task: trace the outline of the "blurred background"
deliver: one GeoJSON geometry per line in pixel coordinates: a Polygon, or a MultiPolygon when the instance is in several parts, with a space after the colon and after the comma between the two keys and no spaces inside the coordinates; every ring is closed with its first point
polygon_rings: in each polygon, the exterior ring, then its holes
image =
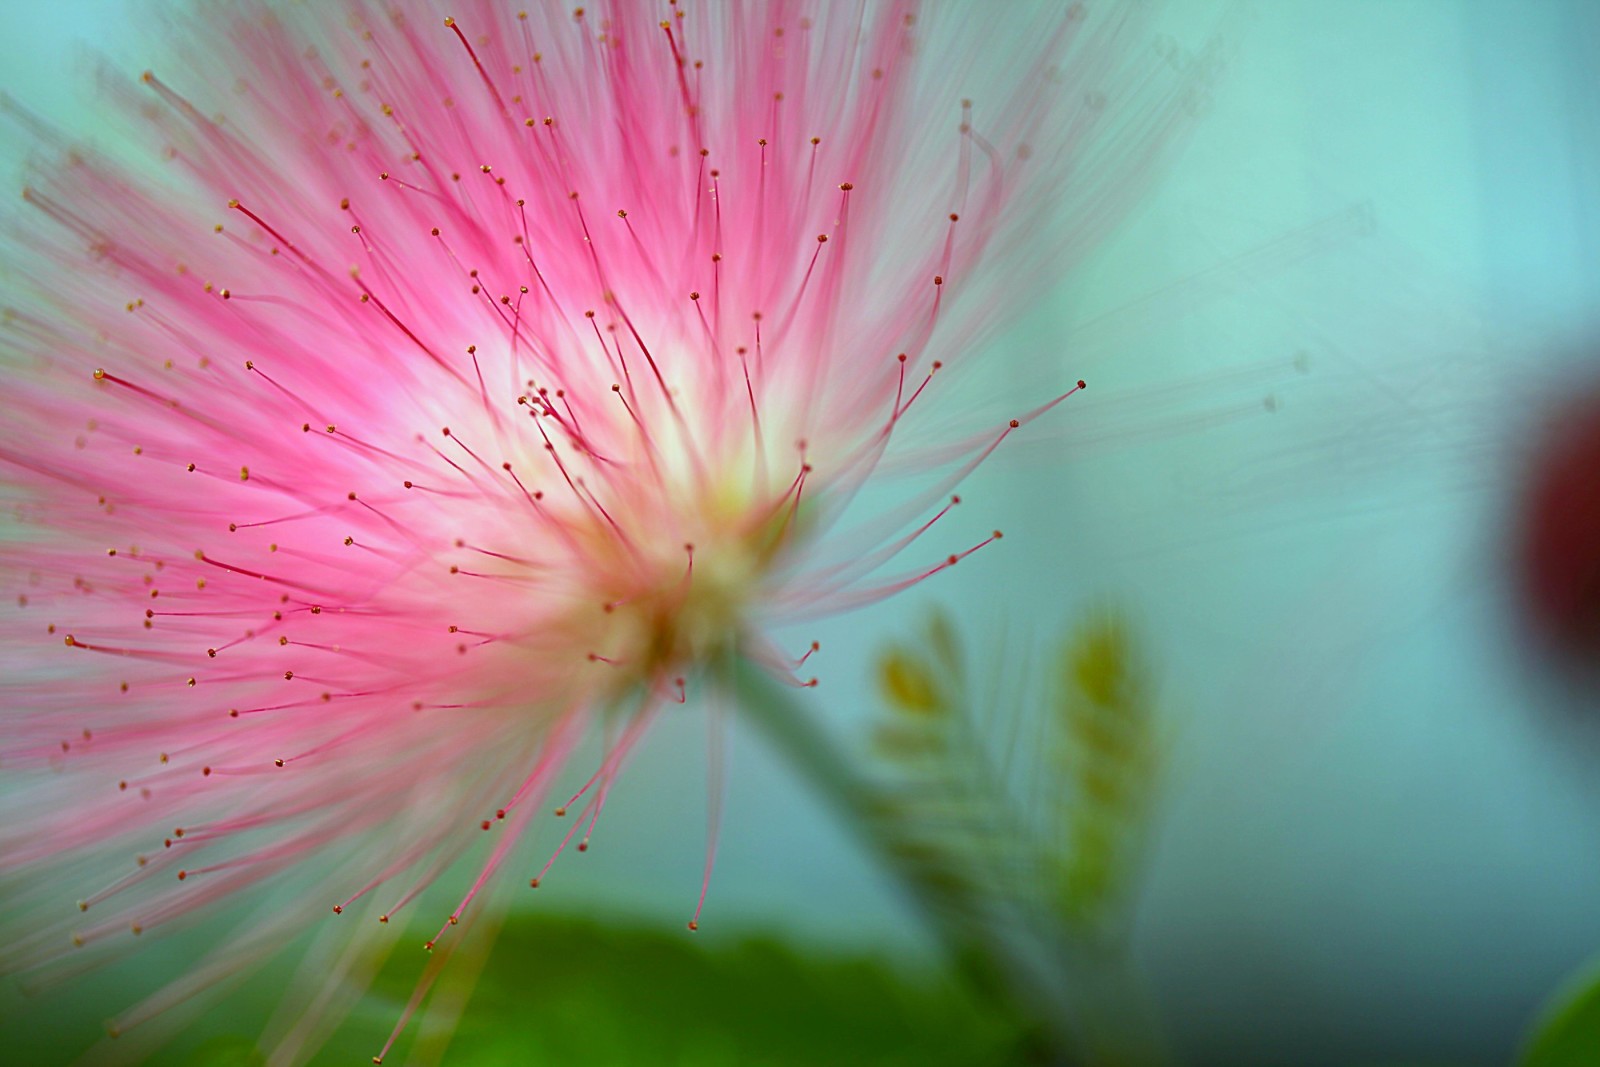
{"type": "MultiPolygon", "coordinates": [[[[971,657],[994,662],[996,692],[1042,648],[1099,604],[1114,603],[1137,634],[1158,710],[1161,774],[1133,899],[1131,946],[1175,1061],[1199,1064],[1483,1064],[1511,1062],[1546,1000],[1600,948],[1600,700],[1583,670],[1583,642],[1550,650],[1551,620],[1524,607],[1530,490],[1563,402],[1600,386],[1600,11],[1590,0],[1262,0],[1239,28],[1231,64],[1198,128],[1157,191],[1071,281],[996,343],[1025,375],[1047,364],[1092,386],[1016,449],[1000,453],[963,490],[970,530],[1006,529],[1005,544],[892,602],[794,635],[822,642],[811,708],[848,747],[881,715],[873,665],[885,645],[915,632],[933,604],[948,610],[971,657]]],[[[699,940],[684,944],[703,864],[707,750],[704,710],[663,718],[614,791],[596,847],[541,888],[535,919],[514,918],[450,1062],[514,1062],[491,1049],[495,1008],[551,1019],[543,1063],[653,1062],[622,1038],[599,1038],[622,1023],[698,1030],[654,1062],[1000,1062],[1009,1046],[993,1021],[940,976],[938,950],[868,849],[745,724],[733,724],[720,852],[699,940]]],[[[60,0],[50,5],[4,4],[0,89],[93,138],[90,50],[141,70],[149,54],[130,4],[60,0]]],[[[68,1058],[88,1042],[71,1020],[110,1014],[146,976],[127,967],[9,1016],[7,1032],[31,1031],[40,1059],[68,1058]]],[[[250,1062],[226,1037],[183,1050],[197,1062],[250,1062]]],[[[1216,14],[1197,0],[1173,11],[1175,36],[1216,14]]],[[[352,1046],[362,1056],[387,1015],[383,1006],[352,1046]]],[[[1600,553],[1593,541],[1571,562],[1576,576],[1600,553]]]]}

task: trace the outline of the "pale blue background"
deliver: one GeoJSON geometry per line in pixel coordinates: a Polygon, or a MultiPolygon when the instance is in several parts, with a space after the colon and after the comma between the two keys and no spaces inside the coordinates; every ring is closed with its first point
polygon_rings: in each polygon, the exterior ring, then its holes
{"type": "MultiPolygon", "coordinates": [[[[1556,686],[1522,649],[1501,581],[1506,503],[1541,403],[1600,361],[1600,3],[1262,0],[1205,123],[1161,192],[1059,297],[1021,321],[1008,349],[1023,367],[1054,357],[1093,390],[968,486],[965,530],[1005,527],[1006,542],[900,602],[806,632],[824,641],[818,708],[845,732],[863,716],[868,652],[933,600],[958,609],[974,646],[995,648],[1001,633],[1047,636],[1103,594],[1136,613],[1163,684],[1169,776],[1137,941],[1180,1050],[1212,1062],[1504,1062],[1541,999],[1600,942],[1600,708],[1556,686]]],[[[723,847],[705,926],[710,937],[775,923],[806,941],[928,950],[879,874],[777,761],[742,733],[734,743],[723,847]]],[[[704,759],[703,722],[691,714],[664,720],[613,796],[596,849],[551,884],[544,905],[639,913],[681,923],[699,885],[704,759]]],[[[87,130],[64,91],[83,41],[142,66],[122,3],[4,4],[0,87],[87,130]]],[[[1178,4],[1177,23],[1194,23],[1215,9],[1178,4]]]]}

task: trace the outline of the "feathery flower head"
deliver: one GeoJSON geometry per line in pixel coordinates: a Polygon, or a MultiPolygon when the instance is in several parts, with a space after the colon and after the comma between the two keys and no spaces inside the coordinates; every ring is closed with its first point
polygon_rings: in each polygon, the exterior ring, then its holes
{"type": "MultiPolygon", "coordinates": [[[[528,861],[515,850],[577,740],[599,718],[619,727],[594,778],[568,806],[583,848],[619,766],[658,708],[685,699],[700,666],[737,653],[802,686],[804,661],[764,637],[771,626],[870,603],[939,572],[1001,535],[952,545],[937,529],[955,486],[1014,431],[1083,386],[1077,382],[994,417],[975,402],[995,372],[970,360],[980,337],[1079,256],[1114,222],[1204,88],[1207,66],[1138,40],[1124,11],[1041,10],[1002,27],[954,9],[929,33],[914,3],[710,6],[620,1],[563,11],[354,2],[283,10],[252,4],[187,16],[171,31],[184,66],[117,89],[134,145],[107,158],[63,145],[25,190],[2,331],[8,420],[0,477],[12,521],[0,545],[7,807],[0,863],[25,926],[10,962],[36,966],[76,947],[107,952],[236,893],[279,880],[303,899],[388,922],[463,854],[479,863],[429,947],[442,946],[493,876],[528,861]],[[845,509],[891,461],[925,474],[900,504],[854,520],[845,509]]],[[[308,909],[278,909],[118,1023],[140,1022],[269,951],[310,922],[308,909]]]]}

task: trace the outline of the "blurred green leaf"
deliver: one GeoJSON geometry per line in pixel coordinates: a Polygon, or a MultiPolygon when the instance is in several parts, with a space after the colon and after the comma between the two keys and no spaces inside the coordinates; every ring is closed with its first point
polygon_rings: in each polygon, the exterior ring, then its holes
{"type": "Polygon", "coordinates": [[[1145,821],[1155,785],[1153,709],[1130,628],[1121,616],[1105,608],[1094,611],[1061,642],[1056,667],[1055,720],[1062,735],[1055,749],[1062,782],[1071,784],[1057,796],[1066,837],[1061,854],[1061,913],[1076,933],[1099,940],[1120,936],[1122,915],[1136,870],[1145,821]]]}
{"type": "Polygon", "coordinates": [[[1591,966],[1580,977],[1569,983],[1551,999],[1538,1020],[1518,1062],[1520,1067],[1591,1067],[1600,1062],[1600,968],[1591,966]]]}
{"type": "MultiPolygon", "coordinates": [[[[998,1065],[1022,1062],[1023,1035],[1013,1024],[994,1016],[950,981],[916,980],[871,958],[802,955],[773,939],[726,940],[650,927],[619,928],[589,921],[515,915],[504,926],[443,1060],[453,1065],[554,1064],[575,1067],[611,1065],[842,1065],[998,1065]]],[[[369,1063],[375,1022],[389,1020],[412,991],[416,967],[391,965],[381,973],[357,1023],[346,1026],[322,1052],[318,1062],[369,1063]]]]}
{"type": "Polygon", "coordinates": [[[931,611],[920,634],[912,641],[891,643],[880,654],[875,668],[879,693],[890,708],[917,723],[920,729],[941,732],[946,725],[939,720],[950,715],[964,698],[963,661],[958,635],[946,616],[936,609],[931,611]]]}
{"type": "Polygon", "coordinates": [[[933,610],[927,622],[927,632],[928,644],[936,662],[943,668],[951,682],[958,688],[964,683],[964,658],[959,637],[947,614],[942,611],[933,610]]]}
{"type": "MultiPolygon", "coordinates": [[[[510,915],[498,935],[453,1034],[426,1009],[410,1022],[385,1065],[468,1067],[704,1067],[840,1065],[844,1067],[995,1067],[1041,1063],[1033,1036],[942,968],[907,971],[861,953],[804,952],[771,937],[726,937],[638,919],[615,922],[558,917],[536,911],[510,915]]],[[[292,961],[278,961],[210,1005],[165,1045],[101,1048],[112,1060],[163,1067],[260,1067],[267,1062],[258,1040],[294,975],[292,961]]],[[[418,949],[394,951],[361,1002],[309,1062],[360,1067],[371,1063],[413,993],[426,956],[418,949]]],[[[85,1011],[68,1000],[49,998],[30,1007],[34,1026],[14,1017],[0,1063],[62,1066],[83,1061],[100,1028],[63,1025],[85,1011]]],[[[458,958],[447,967],[434,995],[435,1006],[464,961],[458,958]]],[[[124,1005],[135,992],[124,985],[113,1002],[124,1005]]]]}
{"type": "Polygon", "coordinates": [[[956,957],[974,961],[967,973],[1006,1011],[1034,1019],[1056,1059],[1118,1067],[1165,1062],[1155,1015],[1126,956],[1134,886],[1158,778],[1155,702],[1132,628],[1118,612],[1100,606],[1058,640],[1047,670],[1038,673],[1000,647],[992,656],[1000,669],[988,694],[966,684],[959,635],[947,616],[934,609],[914,636],[886,645],[876,661],[876,686],[888,713],[874,725],[874,750],[885,766],[863,782],[856,805],[869,814],[874,847],[928,912],[956,957]],[[1031,950],[1018,952],[1018,931],[1031,950]]]}
{"type": "Polygon", "coordinates": [[[243,1037],[226,1036],[209,1040],[200,1045],[185,1061],[186,1067],[265,1067],[267,1060],[253,1042],[243,1037]]]}
{"type": "Polygon", "coordinates": [[[879,687],[886,701],[897,710],[918,715],[933,714],[943,710],[943,701],[932,679],[914,654],[895,645],[881,656],[878,665],[879,687]]]}

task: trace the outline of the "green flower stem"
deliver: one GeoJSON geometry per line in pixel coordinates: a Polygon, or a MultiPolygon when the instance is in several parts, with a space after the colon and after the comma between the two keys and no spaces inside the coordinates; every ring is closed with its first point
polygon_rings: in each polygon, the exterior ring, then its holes
{"type": "Polygon", "coordinates": [[[763,669],[743,659],[729,658],[716,665],[716,672],[742,711],[825,798],[875,857],[883,863],[917,907],[932,932],[940,939],[960,972],[982,998],[1033,1027],[1030,1059],[1042,1064],[1065,1065],[1082,1063],[1077,1026],[1068,1018],[1066,978],[1069,951],[1056,933],[1023,922],[1004,901],[989,898],[960,857],[921,845],[897,831],[893,793],[872,783],[814,721],[814,712],[795,700],[792,691],[774,682],[763,669]]]}

